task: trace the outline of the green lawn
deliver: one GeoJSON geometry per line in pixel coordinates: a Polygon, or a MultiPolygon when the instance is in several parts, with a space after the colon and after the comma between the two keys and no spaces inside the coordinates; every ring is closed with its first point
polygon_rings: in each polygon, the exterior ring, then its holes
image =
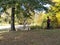
{"type": "Polygon", "coordinates": [[[58,29],[52,30],[54,29],[48,30],[47,30],[41,29],[43,30],[38,30],[24,31],[16,31],[12,32],[14,31],[8,32],[0,33],[0,45],[60,45],[60,30],[58,29]]]}

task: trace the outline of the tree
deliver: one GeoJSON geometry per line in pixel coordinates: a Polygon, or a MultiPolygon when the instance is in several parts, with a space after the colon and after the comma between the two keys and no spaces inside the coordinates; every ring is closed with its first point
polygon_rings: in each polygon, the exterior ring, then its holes
{"type": "MultiPolygon", "coordinates": [[[[11,30],[14,30],[15,31],[15,24],[14,23],[16,22],[14,21],[15,18],[14,18],[15,14],[19,14],[22,11],[22,12],[26,12],[27,15],[26,15],[26,18],[31,16],[27,14],[30,14],[30,12],[29,11],[31,11],[34,12],[35,9],[40,10],[42,7],[44,10],[47,10],[47,8],[43,6],[44,4],[51,3],[51,1],[50,0],[0,0],[0,5],[4,10],[6,12],[6,9],[8,9],[11,8],[11,30]],[[21,7],[23,5],[25,7],[24,10],[21,7]],[[23,10],[23,11],[22,10],[23,10]],[[16,13],[17,12],[17,13],[16,13]]],[[[25,13],[24,16],[25,16],[25,13]]]]}

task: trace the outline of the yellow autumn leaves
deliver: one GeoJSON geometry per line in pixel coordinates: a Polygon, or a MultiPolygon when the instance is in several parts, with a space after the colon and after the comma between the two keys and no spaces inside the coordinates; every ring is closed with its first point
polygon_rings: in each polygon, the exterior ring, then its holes
{"type": "Polygon", "coordinates": [[[60,0],[51,0],[54,2],[60,2],[60,0]]]}

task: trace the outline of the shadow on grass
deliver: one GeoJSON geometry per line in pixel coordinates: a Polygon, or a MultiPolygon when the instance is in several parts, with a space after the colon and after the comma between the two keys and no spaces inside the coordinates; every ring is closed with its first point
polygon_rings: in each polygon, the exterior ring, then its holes
{"type": "Polygon", "coordinates": [[[0,45],[60,45],[60,29],[53,29],[49,30],[45,29],[41,29],[39,30],[28,30],[30,31],[26,30],[28,31],[24,30],[21,30],[8,32],[2,33],[2,35],[0,35],[0,37],[4,37],[1,39],[0,40],[0,45]]]}

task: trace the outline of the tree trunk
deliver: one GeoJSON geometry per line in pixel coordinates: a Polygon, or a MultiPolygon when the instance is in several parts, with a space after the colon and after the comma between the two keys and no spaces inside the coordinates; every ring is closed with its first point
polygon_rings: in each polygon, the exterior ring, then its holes
{"type": "Polygon", "coordinates": [[[23,24],[24,29],[25,31],[26,25],[26,19],[25,17],[23,24]]]}
{"type": "Polygon", "coordinates": [[[15,7],[12,7],[12,9],[11,14],[12,12],[11,17],[11,30],[14,31],[15,31],[15,7]]]}
{"type": "Polygon", "coordinates": [[[24,30],[26,26],[26,21],[24,19],[24,30]]]}

